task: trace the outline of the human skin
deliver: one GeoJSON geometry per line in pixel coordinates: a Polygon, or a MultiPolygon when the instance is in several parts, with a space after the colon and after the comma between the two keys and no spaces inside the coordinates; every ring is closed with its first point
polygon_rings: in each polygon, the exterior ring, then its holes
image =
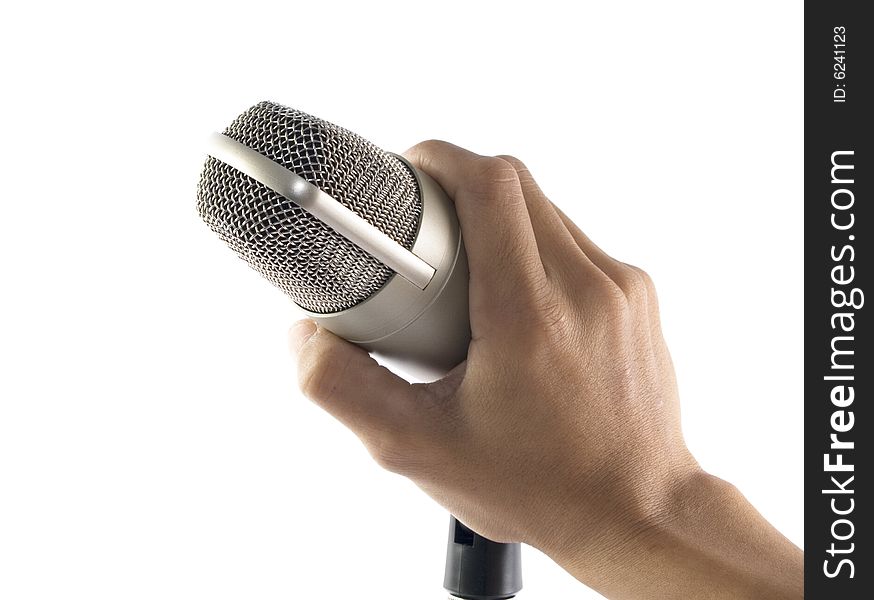
{"type": "Polygon", "coordinates": [[[467,360],[438,382],[412,385],[376,363],[366,352],[306,320],[293,325],[289,341],[298,361],[299,385],[304,393],[357,434],[380,466],[409,478],[470,528],[495,541],[524,542],[540,549],[585,584],[611,599],[803,598],[803,553],[768,523],[732,485],[704,472],[687,449],[680,427],[679,399],[671,360],[661,332],[655,287],[643,271],[607,256],[544,195],[523,163],[512,157],[484,157],[441,141],[428,141],[411,148],[405,157],[434,178],[455,202],[469,259],[471,340],[467,360]]]}

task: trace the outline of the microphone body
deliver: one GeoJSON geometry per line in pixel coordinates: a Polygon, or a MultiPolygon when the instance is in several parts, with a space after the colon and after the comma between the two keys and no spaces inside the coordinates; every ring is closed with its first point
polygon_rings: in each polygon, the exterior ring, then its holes
{"type": "Polygon", "coordinates": [[[385,152],[355,134],[304,113],[265,101],[240,116],[224,133],[211,136],[209,154],[198,189],[198,209],[205,222],[247,262],[286,293],[310,317],[329,330],[379,356],[415,380],[430,381],[439,378],[465,358],[470,337],[468,310],[468,266],[454,205],[437,183],[399,156],[385,152]]]}

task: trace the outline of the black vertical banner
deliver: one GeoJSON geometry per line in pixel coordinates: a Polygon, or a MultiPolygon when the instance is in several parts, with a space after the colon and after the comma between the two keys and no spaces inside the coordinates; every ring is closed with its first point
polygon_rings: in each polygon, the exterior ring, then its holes
{"type": "Polygon", "coordinates": [[[874,292],[870,285],[872,264],[871,239],[874,235],[872,143],[874,116],[872,41],[874,37],[874,24],[863,16],[863,9],[871,9],[869,2],[805,1],[804,98],[805,321],[805,595],[808,600],[849,600],[874,598],[874,539],[871,529],[873,475],[871,461],[874,433],[870,403],[874,402],[874,362],[871,357],[874,292]]]}

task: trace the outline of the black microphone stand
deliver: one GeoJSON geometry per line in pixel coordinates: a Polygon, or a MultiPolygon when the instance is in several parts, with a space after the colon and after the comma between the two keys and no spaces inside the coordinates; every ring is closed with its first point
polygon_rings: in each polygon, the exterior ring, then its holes
{"type": "Polygon", "coordinates": [[[450,523],[444,582],[444,588],[451,594],[450,598],[456,598],[466,600],[503,600],[512,598],[522,589],[521,560],[521,546],[517,543],[498,543],[481,536],[457,520],[454,516],[450,516],[450,523]]]}

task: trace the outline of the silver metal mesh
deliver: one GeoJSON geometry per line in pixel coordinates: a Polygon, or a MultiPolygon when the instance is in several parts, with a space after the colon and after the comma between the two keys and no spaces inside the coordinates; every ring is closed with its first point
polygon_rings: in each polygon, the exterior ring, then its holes
{"type": "MultiPolygon", "coordinates": [[[[253,179],[213,157],[208,157],[198,186],[197,209],[203,219],[238,255],[302,307],[315,313],[331,313],[354,306],[381,288],[393,273],[389,268],[338,234],[295,204],[253,179]]],[[[331,196],[408,249],[412,247],[419,224],[422,206],[415,178],[403,162],[355,134],[305,113],[271,102],[262,102],[242,114],[223,133],[284,166],[331,196]]]]}

